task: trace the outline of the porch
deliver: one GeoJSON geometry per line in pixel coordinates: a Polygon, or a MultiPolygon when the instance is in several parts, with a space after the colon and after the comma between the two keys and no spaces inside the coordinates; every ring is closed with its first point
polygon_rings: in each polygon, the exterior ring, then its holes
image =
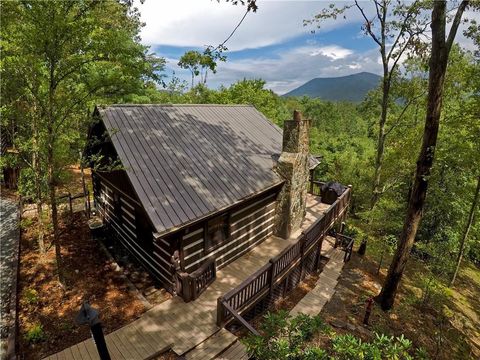
{"type": "MultiPolygon", "coordinates": [[[[308,231],[315,230],[312,244],[319,244],[323,242],[321,253],[328,256],[334,244],[334,239],[327,237],[326,234],[336,221],[342,219],[347,210],[350,194],[350,188],[332,205],[321,203],[319,196],[309,195],[307,203],[307,213],[300,229],[287,240],[274,237],[269,238],[246,254],[216,273],[216,279],[196,300],[186,303],[178,296],[155,307],[146,312],[137,320],[107,335],[106,340],[112,359],[143,359],[150,358],[170,348],[178,355],[183,355],[218,332],[222,328],[216,324],[221,320],[221,325],[230,319],[231,314],[223,312],[222,319],[218,318],[218,307],[223,311],[219,298],[224,299],[227,293],[235,294],[256,279],[255,275],[267,264],[271,264],[272,257],[278,257],[296,246],[308,231]]],[[[48,359],[98,359],[92,339],[88,339],[57,354],[52,355],[48,359]]],[[[252,291],[249,296],[242,297],[244,305],[252,306],[259,295],[252,291]]],[[[242,314],[245,307],[236,309],[242,314]]],[[[225,344],[225,348],[229,347],[234,340],[229,344],[225,344]]]]}

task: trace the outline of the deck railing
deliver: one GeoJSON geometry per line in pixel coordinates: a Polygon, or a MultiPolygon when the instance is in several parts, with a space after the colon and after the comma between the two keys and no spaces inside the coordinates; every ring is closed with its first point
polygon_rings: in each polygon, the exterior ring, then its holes
{"type": "Polygon", "coordinates": [[[236,287],[217,300],[217,325],[221,327],[249,312],[255,313],[257,308],[263,309],[267,308],[276,300],[297,286],[300,281],[304,279],[306,275],[316,273],[319,269],[321,257],[321,247],[323,240],[329,231],[339,219],[343,219],[346,215],[351,195],[351,189],[347,188],[345,192],[329,207],[327,211],[310,226],[307,230],[302,233],[297,242],[290,245],[261,268],[236,287]]]}
{"type": "Polygon", "coordinates": [[[353,238],[340,233],[336,233],[335,236],[335,248],[340,247],[344,252],[345,250],[344,258],[344,262],[346,262],[350,260],[352,252],[353,252],[354,239],[353,238]]]}
{"type": "Polygon", "coordinates": [[[182,285],[181,289],[181,295],[184,301],[187,302],[197,299],[203,292],[216,278],[216,267],[214,258],[210,258],[199,268],[191,273],[180,272],[176,274],[179,276],[182,285]]]}

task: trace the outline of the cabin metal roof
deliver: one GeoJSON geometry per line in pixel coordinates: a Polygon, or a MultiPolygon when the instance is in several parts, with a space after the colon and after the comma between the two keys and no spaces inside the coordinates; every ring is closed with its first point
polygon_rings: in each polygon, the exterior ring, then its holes
{"type": "Polygon", "coordinates": [[[267,119],[252,106],[234,105],[116,105],[97,108],[132,185],[158,233],[164,233],[188,224],[240,202],[245,199],[283,182],[273,170],[272,156],[280,154],[282,142],[282,130],[267,119]]]}

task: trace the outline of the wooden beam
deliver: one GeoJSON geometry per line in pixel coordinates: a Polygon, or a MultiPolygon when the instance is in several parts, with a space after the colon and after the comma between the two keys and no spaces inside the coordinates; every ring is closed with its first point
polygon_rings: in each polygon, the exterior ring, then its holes
{"type": "Polygon", "coordinates": [[[240,322],[242,326],[243,326],[249,331],[253,334],[260,337],[260,333],[255,329],[239,314],[226,302],[222,302],[222,304],[231,314],[236,320],[240,322]]]}

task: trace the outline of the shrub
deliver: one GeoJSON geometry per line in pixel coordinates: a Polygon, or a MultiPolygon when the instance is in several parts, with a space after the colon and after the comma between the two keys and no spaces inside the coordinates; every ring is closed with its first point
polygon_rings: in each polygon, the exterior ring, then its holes
{"type": "Polygon", "coordinates": [[[24,291],[24,295],[23,297],[26,303],[29,304],[37,304],[39,301],[38,292],[34,289],[29,288],[24,291]]]}
{"type": "Polygon", "coordinates": [[[260,328],[261,336],[250,335],[246,338],[245,342],[249,355],[258,360],[292,359],[297,360],[399,360],[428,359],[423,349],[412,349],[412,342],[403,336],[398,337],[376,334],[373,342],[364,342],[360,339],[350,334],[338,335],[325,324],[318,315],[313,317],[302,314],[292,318],[284,310],[274,314],[270,313],[265,316],[260,328]],[[321,332],[330,337],[332,346],[328,349],[322,349],[309,343],[313,336],[321,332]]]}
{"type": "Polygon", "coordinates": [[[436,278],[432,273],[426,273],[428,274],[421,275],[420,279],[422,292],[421,303],[422,306],[430,306],[434,308],[438,308],[444,303],[446,298],[450,295],[449,289],[444,286],[440,280],[436,278]]]}
{"type": "Polygon", "coordinates": [[[45,334],[43,330],[43,326],[39,323],[35,323],[28,329],[26,334],[25,335],[25,339],[30,343],[37,343],[44,340],[45,338],[45,334]]]}
{"type": "Polygon", "coordinates": [[[32,218],[22,218],[20,222],[20,228],[23,229],[27,229],[33,225],[34,221],[32,218]]]}
{"type": "Polygon", "coordinates": [[[293,318],[287,312],[282,310],[277,313],[269,313],[265,316],[260,328],[263,336],[259,336],[251,335],[246,338],[245,342],[250,355],[259,360],[267,360],[291,358],[294,359],[314,359],[316,354],[320,354],[322,349],[308,348],[304,348],[304,343],[312,338],[314,334],[325,328],[325,324],[320,317],[312,317],[307,315],[301,314],[293,318]]]}

